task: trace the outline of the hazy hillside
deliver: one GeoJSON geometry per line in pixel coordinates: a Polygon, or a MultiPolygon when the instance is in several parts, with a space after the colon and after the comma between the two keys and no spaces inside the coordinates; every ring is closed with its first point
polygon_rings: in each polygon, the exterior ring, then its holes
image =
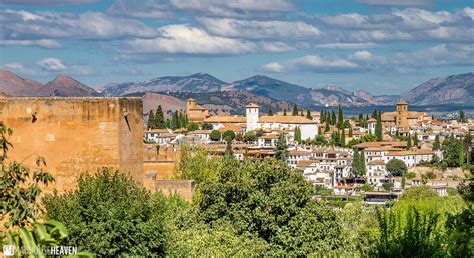
{"type": "Polygon", "coordinates": [[[466,73],[464,74],[452,75],[447,77],[431,79],[423,83],[411,90],[403,94],[402,93],[402,98],[411,104],[418,105],[448,104],[474,104],[474,73],[466,73]]]}
{"type": "Polygon", "coordinates": [[[106,88],[102,93],[106,96],[118,96],[141,92],[176,92],[180,91],[191,92],[205,92],[220,91],[222,85],[225,85],[226,83],[206,73],[199,73],[187,76],[173,76],[159,77],[141,82],[131,82],[119,84],[106,88]]]}

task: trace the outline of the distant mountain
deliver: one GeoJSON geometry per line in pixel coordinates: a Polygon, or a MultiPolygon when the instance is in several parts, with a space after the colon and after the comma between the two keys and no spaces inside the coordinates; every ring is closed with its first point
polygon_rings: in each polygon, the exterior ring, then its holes
{"type": "Polygon", "coordinates": [[[315,106],[316,105],[322,106],[325,105],[334,106],[339,104],[348,105],[352,105],[356,104],[365,105],[369,104],[369,102],[338,86],[333,84],[329,84],[322,88],[314,89],[310,91],[311,98],[315,106]]]}
{"type": "Polygon", "coordinates": [[[24,79],[11,72],[4,70],[0,70],[0,91],[12,96],[38,96],[39,91],[43,86],[41,83],[31,80],[24,79]]]}
{"type": "Polygon", "coordinates": [[[8,71],[0,70],[0,91],[12,96],[48,96],[71,97],[101,96],[101,94],[89,87],[65,75],[59,75],[53,80],[43,85],[41,83],[31,80],[24,79],[8,71]]]}
{"type": "Polygon", "coordinates": [[[228,84],[206,73],[198,73],[187,76],[173,76],[159,77],[149,80],[141,82],[132,82],[119,84],[105,89],[102,93],[106,96],[118,96],[140,92],[176,92],[181,91],[198,93],[207,92],[220,91],[222,85],[228,84]]]}
{"type": "Polygon", "coordinates": [[[242,90],[258,95],[268,97],[273,99],[290,101],[301,105],[306,106],[311,105],[312,101],[309,94],[311,89],[301,86],[289,83],[261,75],[257,75],[243,80],[233,82],[229,84],[222,87],[222,91],[235,91],[242,90]]]}
{"type": "Polygon", "coordinates": [[[376,105],[393,105],[397,103],[400,97],[399,95],[383,95],[375,96],[365,91],[361,90],[356,90],[358,91],[353,92],[353,95],[358,97],[366,101],[371,104],[376,105]]]}
{"type": "Polygon", "coordinates": [[[95,90],[65,75],[59,75],[53,80],[45,84],[41,89],[39,95],[44,96],[51,96],[72,97],[84,97],[88,96],[93,97],[101,96],[102,95],[95,90]]]}
{"type": "Polygon", "coordinates": [[[461,74],[453,75],[441,78],[437,78],[426,81],[413,89],[403,94],[401,98],[411,104],[418,105],[448,104],[461,104],[474,103],[474,73],[465,73],[461,74]]]}
{"type": "Polygon", "coordinates": [[[194,99],[202,106],[207,108],[214,113],[220,113],[245,114],[245,106],[249,103],[254,103],[260,106],[261,113],[267,113],[270,107],[274,113],[275,112],[285,109],[290,110],[294,103],[282,100],[277,100],[263,96],[256,95],[248,92],[238,90],[240,91],[227,91],[202,93],[180,92],[154,93],[135,93],[124,96],[142,96],[144,100],[144,112],[147,112],[151,109],[155,109],[161,103],[165,103],[166,106],[172,106],[176,98],[184,102],[181,110],[185,111],[184,101],[190,98],[194,99]],[[153,97],[156,100],[159,98],[161,101],[150,101],[153,97]],[[153,103],[150,105],[146,103],[153,103]]]}

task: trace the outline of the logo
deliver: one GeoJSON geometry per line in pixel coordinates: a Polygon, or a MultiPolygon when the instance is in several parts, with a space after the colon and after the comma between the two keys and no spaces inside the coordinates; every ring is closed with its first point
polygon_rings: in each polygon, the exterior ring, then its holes
{"type": "Polygon", "coordinates": [[[3,252],[4,256],[14,256],[15,254],[15,246],[13,245],[4,245],[3,248],[3,252]]]}

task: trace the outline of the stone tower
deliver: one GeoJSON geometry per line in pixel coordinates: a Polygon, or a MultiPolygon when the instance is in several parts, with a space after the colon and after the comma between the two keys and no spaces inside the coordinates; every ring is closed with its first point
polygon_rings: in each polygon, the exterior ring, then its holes
{"type": "Polygon", "coordinates": [[[246,106],[246,115],[247,131],[251,131],[257,129],[259,117],[259,106],[255,104],[252,103],[246,106]]]}
{"type": "Polygon", "coordinates": [[[406,101],[400,100],[396,105],[396,109],[397,113],[396,118],[396,124],[397,126],[408,127],[408,105],[406,101]]]}
{"type": "Polygon", "coordinates": [[[187,100],[187,101],[186,107],[187,113],[190,113],[188,112],[196,107],[196,100],[195,100],[191,98],[187,100]]]}

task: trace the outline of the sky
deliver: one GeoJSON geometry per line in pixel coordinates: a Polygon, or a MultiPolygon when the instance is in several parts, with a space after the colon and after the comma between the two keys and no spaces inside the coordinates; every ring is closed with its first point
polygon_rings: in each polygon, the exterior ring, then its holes
{"type": "Polygon", "coordinates": [[[104,84],[146,80],[160,76],[185,75],[202,72],[211,74],[227,83],[260,74],[311,88],[319,88],[329,83],[338,85],[348,90],[362,89],[374,94],[397,94],[408,90],[429,79],[467,72],[474,72],[474,1],[384,0],[168,0],[0,0],[0,68],[11,71],[25,78],[47,83],[59,74],[66,74],[92,87],[98,87],[104,84]]]}

